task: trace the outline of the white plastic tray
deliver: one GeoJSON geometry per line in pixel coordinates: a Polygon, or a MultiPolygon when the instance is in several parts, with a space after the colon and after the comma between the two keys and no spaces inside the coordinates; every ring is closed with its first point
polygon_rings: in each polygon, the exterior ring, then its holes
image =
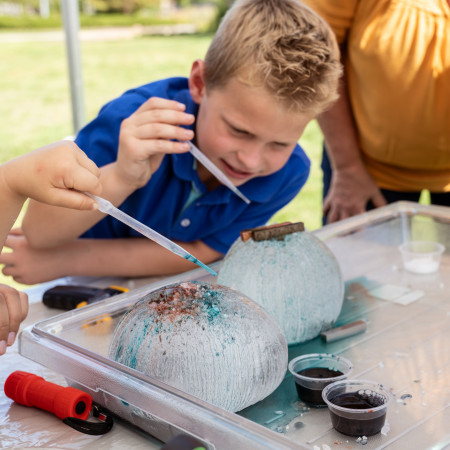
{"type": "MultiPolygon", "coordinates": [[[[353,378],[372,379],[388,387],[395,397],[388,409],[387,426],[382,433],[369,438],[365,449],[445,448],[450,445],[450,268],[450,208],[424,206],[407,202],[401,202],[319,229],[315,234],[326,242],[340,262],[346,281],[346,298],[336,326],[362,318],[369,323],[365,333],[327,344],[319,338],[289,348],[289,359],[304,353],[325,352],[339,354],[351,360],[354,365],[353,378]],[[403,271],[398,246],[402,241],[413,240],[437,240],[447,247],[438,274],[414,275],[403,271]]],[[[164,441],[181,432],[188,432],[202,440],[208,448],[227,449],[264,449],[307,448],[342,445],[346,448],[361,448],[354,438],[345,436],[333,430],[327,408],[309,408],[298,400],[293,379],[288,372],[279,388],[263,401],[237,414],[227,412],[110,360],[106,356],[113,329],[122,314],[136,301],[148,292],[167,284],[189,280],[215,281],[200,268],[178,276],[159,281],[98,303],[42,321],[24,330],[20,339],[20,353],[65,376],[68,383],[86,390],[98,402],[132,424],[164,441]]],[[[214,267],[220,271],[220,262],[214,267]]]]}

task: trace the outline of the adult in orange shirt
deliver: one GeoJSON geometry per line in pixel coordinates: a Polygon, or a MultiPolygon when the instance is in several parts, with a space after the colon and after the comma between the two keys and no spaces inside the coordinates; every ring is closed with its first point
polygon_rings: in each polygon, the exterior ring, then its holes
{"type": "Polygon", "coordinates": [[[324,213],[330,223],[388,203],[400,200],[418,201],[421,191],[426,188],[430,191],[432,203],[450,206],[450,0],[303,0],[326,19],[333,29],[341,46],[345,72],[340,87],[341,98],[334,106],[318,118],[325,140],[325,145],[332,167],[331,182],[328,189],[326,154],[323,162],[324,174],[324,213]]]}

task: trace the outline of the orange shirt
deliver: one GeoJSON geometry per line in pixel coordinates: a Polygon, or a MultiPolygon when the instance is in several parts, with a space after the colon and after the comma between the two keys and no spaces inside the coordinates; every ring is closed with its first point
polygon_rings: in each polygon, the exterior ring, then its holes
{"type": "Polygon", "coordinates": [[[346,69],[349,94],[364,160],[368,169],[380,187],[393,190],[410,191],[429,189],[434,192],[450,192],[450,7],[447,0],[303,0],[325,18],[333,29],[340,43],[346,43],[347,51],[346,69]]]}

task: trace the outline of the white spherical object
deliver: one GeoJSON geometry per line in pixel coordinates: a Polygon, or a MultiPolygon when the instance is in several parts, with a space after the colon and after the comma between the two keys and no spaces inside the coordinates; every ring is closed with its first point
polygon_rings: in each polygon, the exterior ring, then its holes
{"type": "Polygon", "coordinates": [[[227,287],[196,282],[169,285],[150,293],[135,304],[122,318],[115,330],[109,350],[109,357],[121,363],[222,408],[233,412],[241,410],[263,399],[275,390],[285,376],[288,356],[286,340],[277,323],[258,305],[239,292],[227,287]]]}
{"type": "Polygon", "coordinates": [[[250,239],[244,242],[241,238],[235,241],[226,256],[218,277],[218,283],[228,286],[241,292],[262,306],[278,323],[283,330],[289,345],[303,342],[318,336],[320,332],[330,328],[337,318],[341,310],[344,297],[344,286],[342,274],[336,258],[325,244],[309,232],[302,231],[286,235],[279,240],[274,239],[257,241],[250,239]]]}

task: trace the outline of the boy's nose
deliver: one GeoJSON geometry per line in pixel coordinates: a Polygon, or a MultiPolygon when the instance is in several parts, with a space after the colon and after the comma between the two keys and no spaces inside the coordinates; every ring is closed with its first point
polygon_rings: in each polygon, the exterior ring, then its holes
{"type": "Polygon", "coordinates": [[[242,169],[247,171],[252,172],[261,167],[262,161],[263,150],[261,146],[256,144],[248,145],[240,149],[237,154],[239,162],[242,166],[242,169]]]}

